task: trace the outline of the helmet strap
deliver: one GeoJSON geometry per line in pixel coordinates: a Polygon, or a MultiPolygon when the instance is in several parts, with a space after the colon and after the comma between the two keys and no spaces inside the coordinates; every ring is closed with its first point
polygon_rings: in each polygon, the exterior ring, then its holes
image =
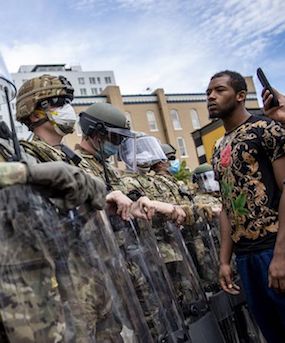
{"type": "Polygon", "coordinates": [[[39,121],[30,123],[28,126],[31,131],[34,131],[34,129],[40,126],[46,122],[50,120],[46,117],[43,118],[42,117],[39,121]]]}
{"type": "Polygon", "coordinates": [[[112,189],[112,187],[108,173],[106,162],[104,156],[102,140],[100,138],[99,143],[100,153],[101,155],[103,168],[105,179],[107,190],[107,191],[111,191],[112,189]]]}

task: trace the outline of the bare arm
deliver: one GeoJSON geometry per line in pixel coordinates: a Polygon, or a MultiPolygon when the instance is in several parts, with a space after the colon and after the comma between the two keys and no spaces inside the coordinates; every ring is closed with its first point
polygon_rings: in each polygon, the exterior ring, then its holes
{"type": "Polygon", "coordinates": [[[231,228],[230,223],[225,210],[222,210],[220,216],[220,225],[221,237],[220,260],[220,269],[219,274],[220,284],[224,291],[234,295],[239,293],[239,287],[233,282],[232,277],[232,272],[231,261],[233,249],[233,242],[231,238],[231,228]]]}
{"type": "Polygon", "coordinates": [[[279,187],[282,192],[281,198],[279,204],[279,227],[272,260],[269,267],[269,286],[277,290],[278,291],[285,292],[285,187],[283,183],[285,180],[285,157],[282,157],[273,162],[273,167],[275,178],[279,187]]]}

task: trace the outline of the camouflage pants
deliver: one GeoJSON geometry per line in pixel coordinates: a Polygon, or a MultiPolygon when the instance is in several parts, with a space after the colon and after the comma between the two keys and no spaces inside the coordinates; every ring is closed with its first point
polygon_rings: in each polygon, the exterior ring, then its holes
{"type": "Polygon", "coordinates": [[[49,343],[59,343],[64,342],[65,325],[62,305],[54,275],[49,267],[45,266],[41,266],[30,269],[23,266],[19,265],[15,268],[5,266],[5,273],[2,272],[0,284],[0,312],[4,327],[10,343],[34,343],[38,342],[49,343]]]}

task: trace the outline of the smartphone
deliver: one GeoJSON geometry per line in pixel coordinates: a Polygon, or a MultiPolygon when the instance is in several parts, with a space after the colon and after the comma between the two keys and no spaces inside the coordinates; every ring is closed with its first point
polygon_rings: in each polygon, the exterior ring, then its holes
{"type": "Polygon", "coordinates": [[[270,108],[274,107],[279,106],[279,102],[272,88],[263,71],[261,68],[258,68],[257,71],[257,76],[263,87],[270,92],[273,96],[273,97],[270,104],[270,108]]]}

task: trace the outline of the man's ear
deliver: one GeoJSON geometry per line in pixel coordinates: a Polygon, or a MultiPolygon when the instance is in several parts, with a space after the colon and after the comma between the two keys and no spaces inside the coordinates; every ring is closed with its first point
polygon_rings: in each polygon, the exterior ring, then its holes
{"type": "Polygon", "coordinates": [[[32,122],[36,122],[43,118],[43,115],[37,112],[35,112],[29,117],[31,123],[32,122]]]}
{"type": "Polygon", "coordinates": [[[239,102],[245,102],[247,93],[246,92],[245,90],[242,90],[238,92],[236,96],[236,100],[239,102]]]}

